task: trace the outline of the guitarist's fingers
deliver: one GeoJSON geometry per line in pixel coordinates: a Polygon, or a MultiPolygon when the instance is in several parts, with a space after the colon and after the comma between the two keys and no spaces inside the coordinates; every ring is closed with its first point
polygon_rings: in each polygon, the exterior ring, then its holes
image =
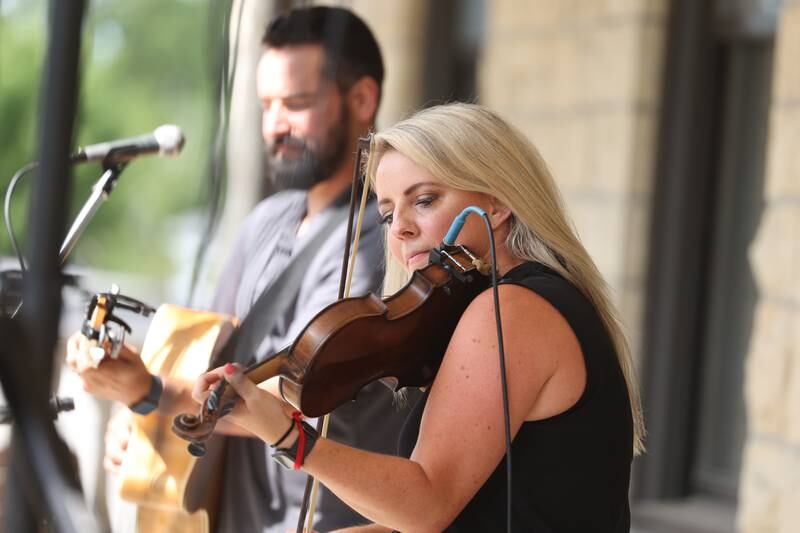
{"type": "Polygon", "coordinates": [[[130,417],[125,413],[121,416],[114,416],[109,422],[105,436],[105,453],[103,463],[105,469],[112,473],[118,472],[125,456],[132,430],[130,417]]]}
{"type": "Polygon", "coordinates": [[[127,343],[124,343],[121,348],[118,355],[118,360],[125,361],[129,361],[135,363],[139,363],[141,360],[139,352],[137,351],[135,347],[127,343]]]}
{"type": "Polygon", "coordinates": [[[106,471],[111,474],[117,474],[119,471],[121,466],[121,462],[114,459],[107,454],[103,458],[103,466],[106,471]]]}
{"type": "Polygon", "coordinates": [[[85,338],[80,332],[75,332],[67,341],[66,346],[67,350],[66,361],[67,366],[76,373],[80,373],[82,369],[82,365],[80,365],[81,353],[81,340],[85,338]]]}
{"type": "Polygon", "coordinates": [[[66,363],[73,371],[80,374],[88,369],[95,368],[99,360],[103,358],[104,352],[95,342],[91,341],[78,331],[70,337],[67,342],[67,354],[66,363]]]}

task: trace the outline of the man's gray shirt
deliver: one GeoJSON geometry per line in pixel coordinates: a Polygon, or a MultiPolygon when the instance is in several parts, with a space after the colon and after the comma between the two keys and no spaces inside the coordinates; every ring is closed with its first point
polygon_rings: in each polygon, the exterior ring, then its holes
{"type": "MultiPolygon", "coordinates": [[[[313,217],[299,235],[297,231],[306,211],[306,193],[301,191],[285,191],[274,194],[258,204],[240,229],[233,251],[221,275],[214,302],[215,311],[243,318],[261,293],[289,266],[293,258],[331,218],[334,212],[333,206],[313,217]]],[[[220,516],[216,530],[220,533],[261,532],[281,532],[295,528],[306,477],[303,473],[285,470],[269,458],[270,449],[257,439],[227,438],[220,516]]],[[[323,308],[337,299],[346,232],[346,221],[339,223],[311,261],[303,278],[295,300],[277,316],[270,331],[266,332],[257,357],[261,360],[290,344],[312,318],[323,308]]],[[[391,391],[377,382],[362,390],[357,400],[338,408],[331,417],[329,438],[372,451],[395,454],[398,432],[406,414],[393,407],[391,391]]],[[[379,216],[372,201],[365,214],[351,290],[352,297],[378,291],[382,280],[384,257],[379,216]]],[[[323,487],[315,518],[316,529],[324,531],[365,522],[323,487]]]]}

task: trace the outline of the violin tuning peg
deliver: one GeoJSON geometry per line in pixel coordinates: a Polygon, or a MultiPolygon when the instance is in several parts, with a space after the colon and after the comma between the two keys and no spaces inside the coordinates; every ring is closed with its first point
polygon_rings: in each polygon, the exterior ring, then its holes
{"type": "Polygon", "coordinates": [[[191,455],[195,457],[203,457],[206,452],[206,448],[204,443],[200,442],[191,442],[188,446],[188,450],[191,455]]]}
{"type": "Polygon", "coordinates": [[[213,390],[212,392],[209,396],[206,403],[208,411],[212,412],[216,409],[218,404],[218,400],[213,390]]]}

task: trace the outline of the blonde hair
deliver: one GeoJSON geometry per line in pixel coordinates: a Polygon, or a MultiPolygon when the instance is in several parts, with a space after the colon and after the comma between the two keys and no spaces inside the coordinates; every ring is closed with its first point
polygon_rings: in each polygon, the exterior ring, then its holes
{"type": "MultiPolygon", "coordinates": [[[[541,263],[554,270],[579,289],[593,305],[610,335],[625,379],[631,407],[634,432],[633,448],[636,456],[644,451],[643,439],[645,431],[637,382],[630,351],[618,314],[609,298],[607,285],[593,261],[579,240],[566,212],[559,192],[545,163],[532,143],[520,132],[491,111],[479,105],[456,103],[428,108],[382,132],[373,135],[367,167],[367,178],[374,184],[378,162],[387,151],[394,150],[403,154],[444,184],[457,189],[488,194],[511,209],[510,231],[505,244],[515,257],[541,263]]],[[[387,253],[385,290],[395,292],[409,277],[402,265],[387,253]]]]}

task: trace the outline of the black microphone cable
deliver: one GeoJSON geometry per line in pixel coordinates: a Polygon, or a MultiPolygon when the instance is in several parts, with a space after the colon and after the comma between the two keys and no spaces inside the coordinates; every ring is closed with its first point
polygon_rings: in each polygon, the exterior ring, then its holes
{"type": "Polygon", "coordinates": [[[34,161],[25,165],[15,173],[10,181],[5,194],[4,203],[4,221],[11,245],[18,259],[21,273],[24,276],[26,269],[25,261],[16,239],[11,218],[11,203],[14,191],[19,181],[30,171],[38,167],[38,162],[34,161]]]}
{"type": "Polygon", "coordinates": [[[444,245],[452,245],[461,229],[467,217],[470,213],[478,214],[485,222],[490,244],[492,285],[493,296],[498,344],[500,372],[502,394],[506,451],[507,517],[507,532],[512,533],[512,452],[511,445],[512,441],[510,427],[510,416],[504,347],[499,300],[496,251],[495,241],[488,214],[483,210],[474,206],[467,206],[454,220],[443,241],[444,245]]]}

